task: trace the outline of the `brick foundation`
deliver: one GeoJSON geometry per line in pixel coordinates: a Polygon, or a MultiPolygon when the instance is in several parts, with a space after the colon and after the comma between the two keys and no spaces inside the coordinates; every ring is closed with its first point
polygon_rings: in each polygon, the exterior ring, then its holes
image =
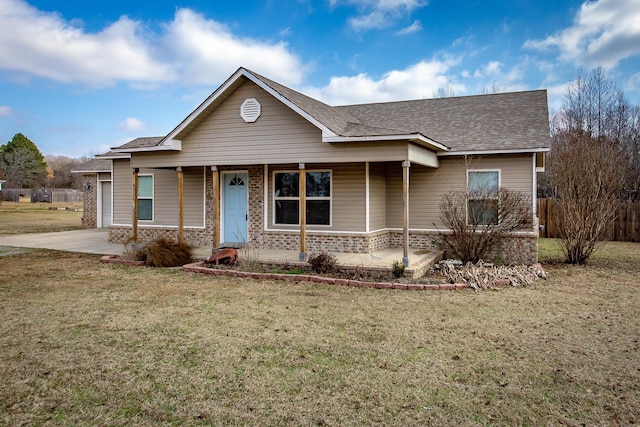
{"type": "MultiPolygon", "coordinates": [[[[161,237],[176,241],[178,240],[178,229],[175,227],[138,227],[138,242],[143,244],[151,242],[161,237]]],[[[185,241],[193,246],[202,247],[212,247],[212,235],[205,229],[184,228],[184,233],[185,241]]],[[[109,226],[109,242],[116,243],[125,244],[129,242],[132,236],[132,227],[120,226],[109,226]]]]}

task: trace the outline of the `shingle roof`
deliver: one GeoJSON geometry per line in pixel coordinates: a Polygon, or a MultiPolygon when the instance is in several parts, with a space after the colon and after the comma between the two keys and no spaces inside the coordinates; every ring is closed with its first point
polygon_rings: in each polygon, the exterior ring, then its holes
{"type": "MultiPolygon", "coordinates": [[[[549,123],[546,90],[431,99],[343,106],[335,108],[357,117],[364,123],[383,123],[386,127],[403,130],[407,133],[420,133],[449,147],[453,151],[511,150],[546,148],[550,147],[549,123]]],[[[346,136],[359,136],[351,132],[346,136]]]]}
{"type": "Polygon", "coordinates": [[[139,137],[122,145],[116,148],[119,149],[130,148],[135,148],[150,147],[155,146],[165,137],[139,137]]]}
{"type": "Polygon", "coordinates": [[[252,74],[338,135],[345,137],[356,137],[421,134],[446,146],[455,151],[520,150],[546,148],[550,146],[548,109],[546,91],[542,90],[469,96],[339,106],[333,107],[250,71],[252,74]]]}
{"type": "Polygon", "coordinates": [[[111,171],[111,161],[103,159],[94,158],[87,161],[70,172],[74,173],[99,172],[104,172],[111,171]]]}
{"type": "Polygon", "coordinates": [[[549,149],[550,143],[548,108],[546,91],[542,90],[482,95],[338,106],[330,106],[247,69],[241,68],[167,137],[155,137],[137,138],[113,150],[151,147],[159,145],[164,139],[188,132],[223,101],[240,84],[249,79],[254,80],[280,98],[291,107],[300,111],[310,120],[347,141],[351,138],[370,137],[406,136],[420,134],[449,148],[450,153],[461,152],[526,150],[549,149]]]}

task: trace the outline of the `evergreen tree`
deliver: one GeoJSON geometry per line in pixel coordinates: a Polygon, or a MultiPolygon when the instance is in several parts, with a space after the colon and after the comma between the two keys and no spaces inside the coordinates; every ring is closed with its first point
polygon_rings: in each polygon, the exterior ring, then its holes
{"type": "Polygon", "coordinates": [[[0,171],[3,173],[7,188],[34,188],[42,184],[47,174],[47,166],[44,157],[33,141],[29,139],[21,133],[17,133],[9,142],[0,147],[0,171]]]}

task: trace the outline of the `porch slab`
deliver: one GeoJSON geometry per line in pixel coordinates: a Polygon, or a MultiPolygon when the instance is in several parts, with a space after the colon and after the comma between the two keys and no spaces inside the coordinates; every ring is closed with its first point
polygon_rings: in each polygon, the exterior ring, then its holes
{"type": "MultiPolygon", "coordinates": [[[[388,248],[370,254],[350,253],[332,253],[337,259],[338,264],[343,268],[350,269],[363,269],[391,272],[394,261],[402,262],[403,250],[399,248],[388,248]]],[[[307,263],[299,261],[299,252],[290,250],[243,248],[238,250],[239,258],[254,259],[261,263],[272,264],[301,265],[307,263]]],[[[419,278],[426,274],[433,265],[442,259],[443,255],[442,251],[419,249],[409,249],[409,265],[405,270],[405,277],[412,278],[419,278]]],[[[207,258],[211,253],[212,249],[198,248],[194,254],[199,258],[207,258]]]]}

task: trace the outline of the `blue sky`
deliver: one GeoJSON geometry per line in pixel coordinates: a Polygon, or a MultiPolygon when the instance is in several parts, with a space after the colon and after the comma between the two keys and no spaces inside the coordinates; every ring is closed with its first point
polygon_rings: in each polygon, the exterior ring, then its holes
{"type": "Polygon", "coordinates": [[[603,67],[633,103],[640,103],[640,0],[599,0],[586,2],[574,0],[451,1],[437,0],[348,0],[232,1],[190,0],[172,1],[0,0],[0,143],[6,143],[18,131],[31,138],[45,155],[78,156],[96,154],[140,136],[160,136],[169,132],[241,65],[332,105],[433,97],[440,87],[456,95],[478,94],[496,87],[505,90],[548,89],[551,111],[560,107],[567,83],[579,68],[603,67]]]}

